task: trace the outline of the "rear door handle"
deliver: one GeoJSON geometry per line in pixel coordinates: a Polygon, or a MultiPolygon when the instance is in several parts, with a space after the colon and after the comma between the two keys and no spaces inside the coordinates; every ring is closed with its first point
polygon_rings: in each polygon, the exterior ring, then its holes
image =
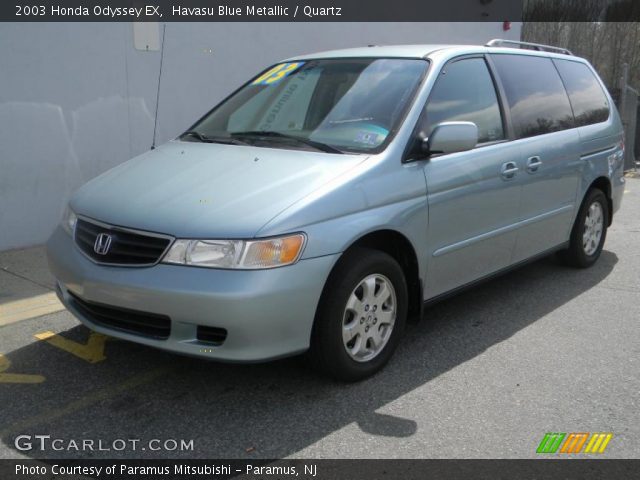
{"type": "Polygon", "coordinates": [[[506,180],[509,180],[514,178],[516,174],[519,170],[516,163],[514,162],[507,162],[502,165],[501,170],[501,177],[506,180]]]}
{"type": "Polygon", "coordinates": [[[531,157],[527,160],[526,165],[527,172],[532,174],[537,172],[539,168],[542,164],[541,160],[539,156],[534,156],[532,157],[531,157]]]}

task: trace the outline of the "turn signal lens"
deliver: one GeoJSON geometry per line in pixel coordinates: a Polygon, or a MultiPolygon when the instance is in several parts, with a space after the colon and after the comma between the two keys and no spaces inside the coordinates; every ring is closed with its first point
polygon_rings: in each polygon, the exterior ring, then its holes
{"type": "Polygon", "coordinates": [[[248,246],[247,251],[243,260],[243,268],[267,268],[291,264],[297,260],[302,248],[304,241],[304,237],[300,234],[291,236],[271,239],[262,241],[248,242],[248,246]]]}
{"type": "Polygon", "coordinates": [[[64,230],[68,233],[73,236],[74,234],[75,228],[77,221],[77,217],[75,213],[67,206],[63,215],[61,224],[64,230]]]}

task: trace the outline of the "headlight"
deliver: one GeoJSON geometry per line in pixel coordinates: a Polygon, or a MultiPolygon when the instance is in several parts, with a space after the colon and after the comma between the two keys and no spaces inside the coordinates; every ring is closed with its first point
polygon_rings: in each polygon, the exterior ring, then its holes
{"type": "Polygon", "coordinates": [[[259,240],[189,240],[179,239],[175,241],[163,259],[163,263],[179,264],[213,268],[232,269],[266,269],[293,264],[299,259],[305,239],[304,234],[294,234],[289,236],[259,240]]]}
{"type": "Polygon", "coordinates": [[[77,217],[75,213],[67,206],[63,215],[62,221],[62,225],[63,229],[73,236],[75,228],[77,221],[77,217]]]}

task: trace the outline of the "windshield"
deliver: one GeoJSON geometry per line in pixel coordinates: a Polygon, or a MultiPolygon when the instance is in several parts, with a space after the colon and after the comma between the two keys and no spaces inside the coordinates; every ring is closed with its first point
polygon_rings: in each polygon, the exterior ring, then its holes
{"type": "Polygon", "coordinates": [[[268,147],[314,149],[332,153],[351,152],[373,152],[381,150],[398,127],[412,99],[428,65],[426,61],[415,59],[400,59],[368,58],[301,61],[277,64],[239,90],[193,126],[183,138],[192,141],[205,141],[229,143],[228,138],[243,143],[268,147]]]}

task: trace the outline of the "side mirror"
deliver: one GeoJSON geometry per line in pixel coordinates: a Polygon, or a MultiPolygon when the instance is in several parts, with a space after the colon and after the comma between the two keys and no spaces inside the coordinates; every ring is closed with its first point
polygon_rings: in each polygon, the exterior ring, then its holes
{"type": "Polygon", "coordinates": [[[461,122],[446,122],[436,125],[428,138],[424,139],[422,143],[422,149],[424,153],[431,154],[446,154],[471,150],[478,144],[478,129],[475,123],[459,121],[461,122]]]}

